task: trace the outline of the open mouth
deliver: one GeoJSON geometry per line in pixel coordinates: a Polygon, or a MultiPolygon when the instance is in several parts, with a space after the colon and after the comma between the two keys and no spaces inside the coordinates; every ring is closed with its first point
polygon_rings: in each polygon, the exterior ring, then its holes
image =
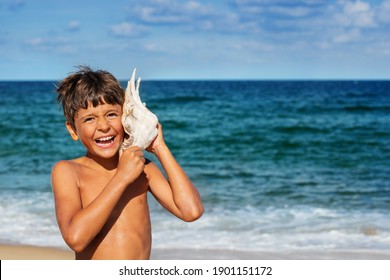
{"type": "Polygon", "coordinates": [[[114,142],[115,137],[113,136],[106,136],[108,137],[104,137],[95,139],[95,143],[100,147],[106,148],[111,146],[114,142]]]}

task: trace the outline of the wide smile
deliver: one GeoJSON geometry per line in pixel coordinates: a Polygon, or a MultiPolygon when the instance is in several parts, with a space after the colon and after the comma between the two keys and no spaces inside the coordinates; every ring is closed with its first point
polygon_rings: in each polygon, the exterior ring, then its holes
{"type": "Polygon", "coordinates": [[[109,148],[113,146],[115,138],[115,136],[106,136],[104,137],[103,137],[95,139],[95,142],[98,147],[106,149],[107,148],[109,148]]]}

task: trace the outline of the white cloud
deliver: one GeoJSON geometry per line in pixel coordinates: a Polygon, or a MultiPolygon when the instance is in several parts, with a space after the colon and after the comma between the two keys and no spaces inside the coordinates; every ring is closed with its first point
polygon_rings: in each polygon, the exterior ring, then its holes
{"type": "Polygon", "coordinates": [[[342,10],[336,17],[337,23],[338,23],[344,26],[363,28],[368,28],[376,26],[375,19],[375,15],[369,3],[358,0],[359,1],[341,1],[339,2],[341,6],[342,10]]]}
{"type": "MultiPolygon", "coordinates": [[[[60,61],[56,57],[66,57],[63,62],[75,64],[79,61],[87,61],[115,67],[120,64],[134,63],[156,69],[171,65],[175,72],[162,73],[167,77],[199,75],[194,69],[207,68],[211,76],[229,74],[227,65],[238,64],[246,71],[258,63],[274,65],[273,71],[268,75],[277,77],[283,71],[297,75],[291,65],[312,64],[306,57],[318,57],[318,61],[326,61],[330,72],[337,68],[332,66],[345,62],[338,59],[348,56],[357,60],[365,54],[367,60],[377,59],[378,62],[389,65],[390,51],[390,0],[225,0],[221,1],[193,0],[152,0],[134,1],[124,0],[107,2],[97,1],[93,7],[83,1],[79,2],[77,10],[67,8],[76,1],[67,2],[59,1],[52,5],[47,5],[48,1],[0,0],[0,10],[4,30],[0,32],[1,55],[20,57],[22,61],[38,55],[46,62],[39,61],[39,65],[48,64],[60,61]],[[9,3],[13,3],[14,12],[10,10],[9,3]],[[74,52],[73,56],[60,55],[74,52]],[[110,56],[105,55],[110,49],[110,56]],[[24,25],[20,22],[30,22],[24,25]]],[[[377,73],[389,67],[378,68],[377,73]]],[[[372,76],[374,72],[370,69],[366,71],[372,76]]]]}
{"type": "Polygon", "coordinates": [[[238,4],[239,5],[269,5],[267,4],[276,5],[319,5],[324,4],[330,2],[327,0],[235,0],[234,2],[238,4]]]}
{"type": "Polygon", "coordinates": [[[130,15],[131,13],[132,18],[140,21],[145,23],[154,24],[171,24],[186,23],[191,22],[195,19],[202,17],[214,15],[215,13],[211,6],[202,3],[197,1],[183,1],[171,0],[167,1],[155,0],[145,1],[142,4],[133,6],[129,10],[130,15]]]}
{"type": "Polygon", "coordinates": [[[138,23],[146,25],[161,26],[172,26],[180,30],[217,30],[221,22],[229,23],[223,19],[230,17],[231,13],[227,9],[221,10],[211,4],[205,3],[198,1],[190,1],[168,0],[163,1],[159,0],[150,0],[148,1],[143,1],[142,4],[134,5],[128,8],[128,20],[136,24],[138,23]]]}
{"type": "Polygon", "coordinates": [[[110,28],[111,34],[117,37],[136,37],[141,35],[147,32],[146,28],[140,25],[136,25],[126,22],[125,22],[115,25],[110,28]]]}
{"type": "Polygon", "coordinates": [[[29,40],[27,40],[24,44],[24,46],[30,50],[40,52],[46,52],[50,53],[51,52],[55,53],[66,54],[75,53],[77,50],[66,38],[62,37],[36,37],[29,40]]]}
{"type": "Polygon", "coordinates": [[[231,12],[235,12],[238,16],[238,23],[249,25],[256,28],[247,30],[256,30],[271,39],[281,40],[281,31],[284,36],[293,37],[297,40],[296,36],[302,37],[309,33],[315,33],[319,23],[323,23],[328,11],[329,2],[322,0],[298,0],[294,1],[278,0],[273,1],[269,0],[236,0],[232,5],[231,12]]]}
{"type": "Polygon", "coordinates": [[[270,7],[268,10],[269,12],[278,14],[290,17],[304,17],[310,15],[312,11],[312,9],[308,7],[299,6],[295,7],[289,7],[273,6],[275,7],[270,7]]]}
{"type": "Polygon", "coordinates": [[[318,41],[317,46],[321,49],[334,49],[343,44],[355,43],[354,48],[359,48],[362,52],[365,44],[368,43],[372,44],[371,40],[380,29],[377,12],[378,12],[377,7],[371,5],[368,1],[356,0],[339,0],[334,4],[329,4],[324,13],[319,19],[316,28],[318,31],[318,41]]]}
{"type": "Polygon", "coordinates": [[[241,42],[231,45],[232,49],[234,49],[238,51],[245,52],[249,50],[249,51],[257,53],[270,52],[274,51],[279,48],[277,47],[279,46],[272,45],[268,43],[252,41],[244,41],[246,42],[241,42]]]}
{"type": "Polygon", "coordinates": [[[178,23],[183,22],[188,20],[189,19],[182,14],[180,14],[173,10],[169,11],[169,12],[164,9],[159,11],[158,7],[140,7],[138,10],[139,19],[146,23],[158,24],[167,23],[178,23]]]}
{"type": "Polygon", "coordinates": [[[67,26],[68,31],[78,31],[80,28],[80,22],[75,20],[70,21],[68,24],[68,28],[67,26]]]}
{"type": "Polygon", "coordinates": [[[361,36],[361,31],[357,28],[352,29],[347,31],[345,31],[337,35],[333,38],[333,42],[336,43],[346,43],[358,40],[361,36]]]}

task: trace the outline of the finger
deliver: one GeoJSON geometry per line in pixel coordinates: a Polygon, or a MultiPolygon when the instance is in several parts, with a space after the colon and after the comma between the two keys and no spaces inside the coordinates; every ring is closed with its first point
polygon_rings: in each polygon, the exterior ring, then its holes
{"type": "Polygon", "coordinates": [[[144,157],[144,153],[141,151],[136,151],[134,154],[139,157],[143,157],[142,158],[144,157]]]}
{"type": "Polygon", "coordinates": [[[137,146],[131,146],[126,149],[133,152],[140,150],[141,149],[137,146]]]}
{"type": "Polygon", "coordinates": [[[139,157],[143,157],[144,155],[144,153],[142,149],[137,146],[132,146],[130,147],[128,149],[124,150],[123,149],[123,153],[125,153],[129,155],[132,154],[135,156],[139,157]]]}

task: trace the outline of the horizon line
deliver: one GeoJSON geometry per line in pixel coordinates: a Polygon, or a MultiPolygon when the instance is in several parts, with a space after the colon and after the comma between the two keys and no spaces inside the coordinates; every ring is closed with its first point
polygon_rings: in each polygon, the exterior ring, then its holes
{"type": "MultiPolygon", "coordinates": [[[[263,82],[272,81],[332,81],[390,81],[390,77],[388,78],[242,78],[238,79],[236,78],[232,79],[226,78],[217,78],[213,79],[207,78],[203,79],[195,78],[170,78],[168,79],[164,78],[156,79],[158,78],[146,79],[142,79],[142,82],[230,82],[228,81],[237,82],[258,82],[265,81],[263,82]]],[[[54,82],[64,80],[62,79],[1,79],[0,77],[0,82],[54,82]]],[[[119,82],[124,82],[128,81],[128,78],[124,79],[118,79],[119,82]]]]}

